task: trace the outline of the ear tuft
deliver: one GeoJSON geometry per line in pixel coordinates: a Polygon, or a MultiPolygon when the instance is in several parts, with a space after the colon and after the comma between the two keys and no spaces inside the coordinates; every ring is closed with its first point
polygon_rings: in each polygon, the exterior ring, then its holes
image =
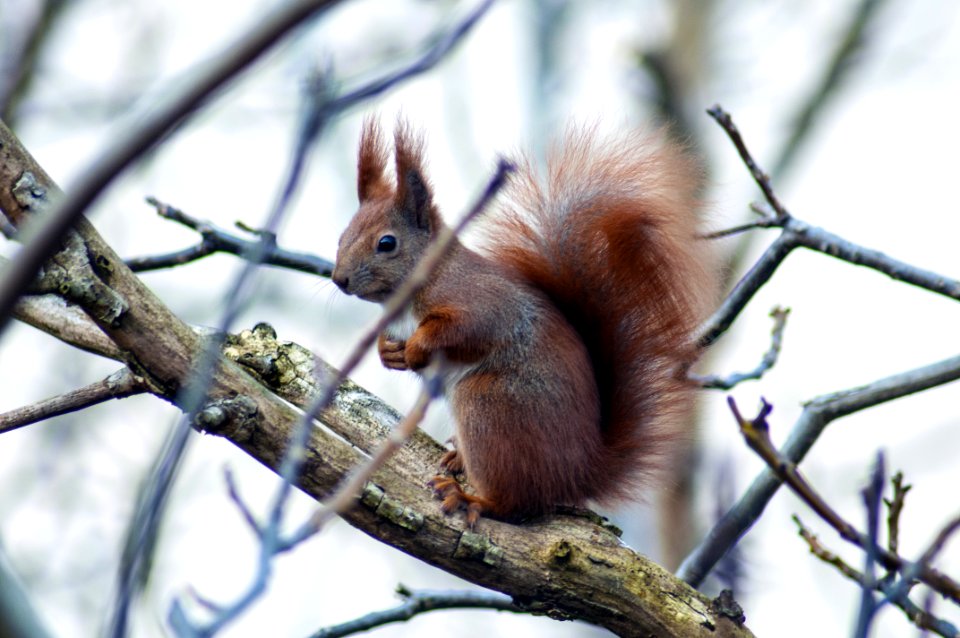
{"type": "Polygon", "coordinates": [[[421,228],[434,229],[438,221],[438,216],[433,204],[432,189],[424,173],[423,166],[424,143],[422,135],[414,133],[409,124],[403,120],[398,120],[395,135],[396,166],[397,182],[396,203],[405,214],[410,216],[410,221],[421,228]]]}
{"type": "Polygon", "coordinates": [[[378,119],[374,116],[368,116],[364,121],[358,157],[358,176],[357,186],[359,202],[363,202],[369,199],[387,194],[390,189],[389,185],[384,175],[388,159],[388,153],[378,119]]]}

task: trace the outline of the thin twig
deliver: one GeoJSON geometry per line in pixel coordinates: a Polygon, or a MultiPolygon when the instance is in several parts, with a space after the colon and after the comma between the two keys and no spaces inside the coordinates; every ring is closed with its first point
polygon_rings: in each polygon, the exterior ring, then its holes
{"type": "Polygon", "coordinates": [[[861,492],[867,515],[867,528],[866,539],[867,543],[864,553],[864,567],[861,585],[861,600],[855,629],[853,634],[854,638],[868,638],[871,625],[877,609],[877,604],[874,594],[875,589],[879,586],[875,571],[879,538],[879,528],[880,512],[883,488],[885,481],[885,467],[883,452],[877,454],[876,462],[867,487],[861,492]]]}
{"type": "Polygon", "coordinates": [[[0,434],[57,416],[84,409],[112,399],[118,399],[149,392],[143,379],[135,375],[127,368],[122,368],[104,379],[81,388],[20,408],[0,414],[0,434]]]}
{"type": "MultiPolygon", "coordinates": [[[[160,216],[182,224],[198,232],[201,236],[201,243],[185,249],[166,254],[124,259],[126,263],[135,273],[173,267],[186,264],[220,252],[245,257],[253,252],[255,245],[261,242],[244,239],[212,224],[193,217],[174,207],[159,201],[152,197],[148,197],[147,202],[155,207],[160,216]]],[[[262,259],[261,264],[276,266],[329,278],[333,268],[332,262],[310,254],[286,250],[277,246],[274,239],[268,242],[266,251],[262,259]]],[[[238,227],[252,233],[248,228],[238,223],[238,227]]],[[[254,231],[262,238],[263,231],[254,231]]]]}
{"type": "Polygon", "coordinates": [[[745,381],[759,379],[777,363],[782,346],[782,339],[787,317],[790,311],[776,306],[769,315],[774,319],[774,325],[771,331],[771,341],[770,346],[759,364],[751,371],[731,374],[724,377],[717,375],[701,375],[689,374],[688,377],[702,387],[708,389],[715,389],[728,390],[745,381]]]}
{"type": "Polygon", "coordinates": [[[509,597],[501,594],[481,591],[412,591],[400,585],[397,592],[405,601],[398,606],[387,610],[370,613],[350,621],[318,630],[309,638],[341,638],[363,632],[397,622],[405,622],[420,614],[432,611],[452,609],[483,609],[521,613],[526,613],[523,609],[514,604],[509,597]]]}
{"type": "MultiPolygon", "coordinates": [[[[923,630],[931,630],[946,638],[958,638],[958,630],[954,625],[933,615],[930,609],[916,605],[908,596],[904,595],[890,601],[903,611],[908,620],[923,630]]],[[[823,546],[816,535],[811,532],[795,514],[792,518],[798,527],[799,534],[807,543],[811,553],[822,561],[834,567],[843,575],[862,587],[864,583],[864,577],[859,571],[849,565],[841,558],[823,546]]],[[[891,583],[883,578],[874,582],[875,589],[889,596],[891,589],[891,583]]],[[[929,590],[930,594],[934,594],[933,590],[929,590]]]]}
{"type": "MultiPolygon", "coordinates": [[[[241,514],[250,528],[260,540],[263,536],[263,529],[250,509],[243,500],[241,496],[232,471],[228,468],[224,468],[224,475],[225,481],[228,491],[228,495],[240,511],[241,514]]],[[[194,595],[195,598],[199,599],[199,595],[194,595]]]]}
{"type": "Polygon", "coordinates": [[[753,158],[731,116],[718,104],[706,110],[708,114],[726,131],[738,152],[742,160],[749,170],[755,181],[763,193],[765,198],[774,210],[777,220],[782,222],[790,217],[789,213],[779,200],[772,187],[769,175],[763,171],[753,158]]]}
{"type": "Polygon", "coordinates": [[[443,395],[443,373],[446,367],[445,362],[439,360],[430,364],[424,372],[423,387],[412,409],[396,428],[387,436],[366,463],[357,468],[347,477],[336,491],[310,518],[307,522],[290,540],[294,543],[298,543],[319,532],[327,522],[353,505],[356,501],[357,496],[376,471],[382,467],[411,436],[423,420],[429,405],[443,395]]]}
{"type": "Polygon", "coordinates": [[[887,524],[888,540],[888,550],[892,553],[897,553],[899,548],[900,519],[904,505],[906,495],[913,486],[903,484],[903,476],[902,472],[896,472],[891,480],[893,491],[893,495],[891,499],[885,500],[888,510],[887,524]]]}

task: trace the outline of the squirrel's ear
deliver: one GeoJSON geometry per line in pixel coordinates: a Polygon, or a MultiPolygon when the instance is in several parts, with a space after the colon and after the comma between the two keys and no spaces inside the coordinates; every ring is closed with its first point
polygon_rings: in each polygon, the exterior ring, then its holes
{"type": "Polygon", "coordinates": [[[432,189],[423,172],[423,138],[413,134],[408,124],[402,121],[397,124],[395,139],[397,186],[396,201],[397,206],[411,223],[422,229],[432,230],[437,227],[438,218],[433,202],[432,189]]]}
{"type": "Polygon", "coordinates": [[[379,123],[375,116],[370,116],[365,119],[362,132],[358,157],[358,177],[357,185],[359,202],[363,202],[376,196],[388,194],[390,188],[384,176],[388,159],[388,155],[379,123]]]}

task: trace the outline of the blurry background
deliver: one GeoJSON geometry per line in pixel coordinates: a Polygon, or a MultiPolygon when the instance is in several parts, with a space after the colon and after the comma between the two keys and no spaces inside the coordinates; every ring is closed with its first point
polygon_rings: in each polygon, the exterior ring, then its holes
{"type": "MultiPolygon", "coordinates": [[[[355,208],[355,151],[362,115],[378,111],[388,125],[399,111],[425,131],[436,197],[449,219],[458,215],[488,176],[497,154],[523,147],[541,150],[569,121],[598,122],[606,129],[669,119],[705,158],[710,171],[709,218],[714,229],[741,223],[759,194],[726,137],[703,110],[716,102],[732,113],[756,158],[771,172],[781,200],[799,218],[923,268],[959,278],[957,197],[960,75],[960,5],[940,0],[827,2],[731,0],[502,0],[438,69],[335,122],[311,157],[309,175],[280,236],[281,246],[334,258],[337,238],[355,208]],[[788,159],[780,160],[857,15],[866,24],[858,45],[788,159]]],[[[222,227],[263,222],[290,157],[302,81],[311,69],[330,63],[346,88],[413,58],[432,35],[465,14],[474,3],[439,0],[350,0],[307,26],[233,83],[169,140],[117,181],[89,216],[120,255],[136,256],[176,250],[196,242],[196,234],[158,218],[142,200],[149,194],[222,227]]],[[[219,3],[86,0],[0,0],[0,112],[31,152],[64,189],[118,130],[276,4],[259,0],[219,3]]],[[[0,436],[0,540],[42,616],[57,636],[93,635],[106,617],[121,540],[139,483],[179,412],[154,398],[141,397],[108,404],[0,436]]],[[[731,391],[747,414],[763,395],[776,407],[771,420],[776,442],[784,439],[805,400],[955,355],[960,351],[960,305],[817,254],[793,253],[708,360],[709,373],[753,368],[768,345],[769,311],[776,304],[792,307],[781,363],[763,379],[731,391]]],[[[900,533],[903,555],[914,558],[960,507],[960,417],[955,384],[834,422],[802,467],[811,481],[847,519],[863,526],[860,490],[878,448],[912,485],[900,533]]],[[[135,611],[135,636],[162,636],[170,599],[193,588],[208,599],[227,601],[242,590],[254,568],[254,540],[224,492],[223,466],[234,468],[247,501],[262,512],[276,478],[223,440],[197,435],[175,489],[146,596],[135,611]]],[[[297,636],[395,604],[393,587],[447,589],[466,585],[338,523],[277,563],[269,593],[224,636],[297,636]]],[[[858,568],[863,560],[784,490],[741,545],[737,596],[758,636],[844,635],[852,628],[860,590],[809,555],[789,518],[793,511],[858,568]]],[[[265,268],[256,303],[246,310],[241,326],[267,320],[283,338],[299,342],[337,365],[378,309],[342,295],[326,280],[265,268]]],[[[117,365],[74,350],[29,327],[14,324],[0,340],[0,412],[101,379],[117,365]]],[[[695,487],[699,532],[708,526],[726,489],[738,494],[762,467],[740,439],[720,392],[704,393],[700,468],[695,487]]],[[[380,636],[603,636],[604,632],[584,625],[489,612],[440,612],[378,630],[380,636]]],[[[176,269],[145,274],[144,279],[175,312],[192,324],[216,324],[224,287],[240,266],[232,256],[217,256],[176,269]]],[[[402,410],[412,403],[417,385],[413,376],[386,373],[372,354],[354,379],[402,410]]],[[[610,513],[631,545],[662,561],[652,506],[610,513]]],[[[736,254],[736,277],[775,235],[758,231],[750,244],[725,239],[720,249],[736,254]]],[[[876,636],[913,635],[897,609],[884,609],[876,624],[876,636]]],[[[939,563],[947,574],[960,575],[960,544],[953,542],[939,563]]],[[[443,414],[435,410],[430,428],[441,439],[450,433],[443,414]]],[[[294,524],[310,507],[301,497],[290,515],[294,524]]],[[[958,611],[939,604],[933,609],[960,623],[958,611]]],[[[0,253],[11,257],[16,249],[6,241],[0,253]]]]}

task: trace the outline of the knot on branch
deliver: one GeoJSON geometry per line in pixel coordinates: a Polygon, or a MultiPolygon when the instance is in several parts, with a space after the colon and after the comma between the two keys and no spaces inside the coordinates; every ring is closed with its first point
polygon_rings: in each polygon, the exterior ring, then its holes
{"type": "Polygon", "coordinates": [[[202,432],[223,436],[236,443],[241,443],[250,440],[257,427],[258,406],[254,400],[244,395],[240,395],[233,398],[218,400],[207,404],[194,418],[194,427],[202,432]]]}
{"type": "Polygon", "coordinates": [[[501,564],[504,554],[503,549],[496,545],[489,537],[470,531],[464,531],[461,535],[454,553],[455,558],[479,561],[491,567],[497,567],[501,564]]]}
{"type": "Polygon", "coordinates": [[[127,301],[99,278],[99,273],[104,272],[109,273],[110,267],[109,261],[100,255],[92,260],[84,241],[75,231],[69,231],[65,239],[63,249],[53,255],[41,271],[40,275],[33,287],[34,292],[56,294],[86,310],[95,320],[113,327],[117,327],[122,316],[129,308],[127,301]]]}
{"type": "Polygon", "coordinates": [[[732,591],[724,588],[716,598],[711,601],[711,609],[716,615],[730,619],[738,626],[742,626],[746,618],[743,610],[739,603],[734,599],[732,591]]]}
{"type": "Polygon", "coordinates": [[[228,335],[223,350],[224,355],[242,366],[252,373],[267,386],[274,390],[295,384],[301,392],[313,391],[315,383],[313,379],[315,364],[313,354],[301,346],[290,342],[278,341],[276,332],[272,326],[263,322],[258,324],[251,330],[245,330],[236,335],[228,335]]]}

